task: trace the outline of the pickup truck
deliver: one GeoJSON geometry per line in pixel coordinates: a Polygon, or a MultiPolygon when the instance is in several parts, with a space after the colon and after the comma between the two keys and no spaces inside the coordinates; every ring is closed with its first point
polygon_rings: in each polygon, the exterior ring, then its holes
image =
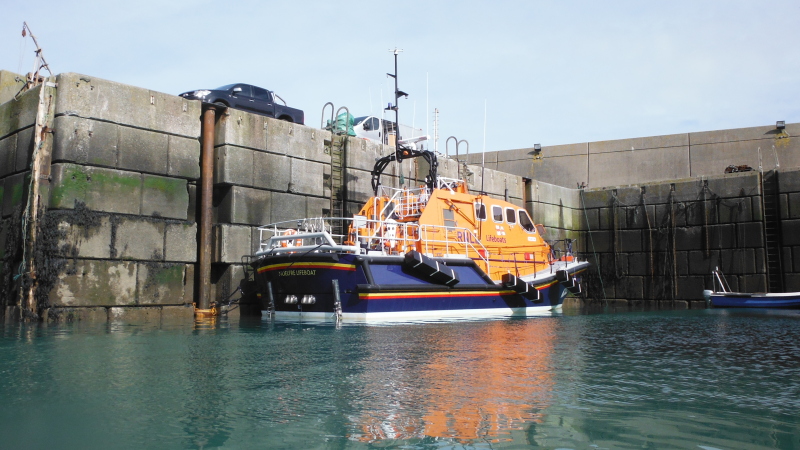
{"type": "Polygon", "coordinates": [[[299,124],[304,124],[304,111],[286,106],[285,101],[271,91],[252,85],[239,83],[222,86],[216,89],[188,91],[179,95],[184,98],[190,100],[198,100],[209,103],[214,103],[299,124]],[[277,104],[275,100],[277,97],[284,105],[277,104]]]}

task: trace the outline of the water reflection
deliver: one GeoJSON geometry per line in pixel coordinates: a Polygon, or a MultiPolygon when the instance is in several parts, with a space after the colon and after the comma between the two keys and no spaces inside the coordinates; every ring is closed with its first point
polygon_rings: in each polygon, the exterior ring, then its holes
{"type": "Polygon", "coordinates": [[[361,414],[352,420],[355,429],[352,437],[364,442],[372,442],[385,439],[444,438],[462,442],[476,441],[495,442],[506,439],[509,431],[522,428],[528,423],[542,421],[541,411],[550,404],[553,383],[551,365],[553,345],[559,321],[551,319],[482,322],[477,324],[435,325],[436,330],[407,327],[400,336],[394,334],[388,341],[384,331],[378,328],[368,329],[362,370],[358,381],[361,414]]]}
{"type": "Polygon", "coordinates": [[[429,448],[452,447],[480,448],[561,447],[577,449],[618,448],[800,448],[800,315],[747,312],[689,311],[382,326],[344,326],[237,321],[174,326],[136,326],[126,324],[0,327],[0,448],[429,448]]]}

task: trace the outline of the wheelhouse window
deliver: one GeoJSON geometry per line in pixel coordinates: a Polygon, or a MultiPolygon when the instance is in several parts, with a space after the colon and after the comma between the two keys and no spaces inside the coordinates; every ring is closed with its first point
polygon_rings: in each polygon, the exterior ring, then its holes
{"type": "Polygon", "coordinates": [[[502,223],[503,221],[503,216],[502,207],[498,205],[493,205],[492,207],[492,211],[493,221],[498,223],[502,223]]]}
{"type": "Polygon", "coordinates": [[[520,226],[527,232],[531,233],[535,233],[535,227],[528,214],[526,210],[520,209],[518,212],[520,226]]]}
{"type": "Polygon", "coordinates": [[[449,209],[443,209],[443,213],[444,225],[447,227],[452,228],[456,228],[458,225],[455,219],[455,216],[453,210],[449,209]]]}
{"type": "Polygon", "coordinates": [[[512,208],[506,208],[506,220],[508,224],[512,225],[516,224],[517,220],[516,219],[516,211],[512,208]]]}
{"type": "Polygon", "coordinates": [[[484,204],[482,203],[475,203],[475,215],[477,220],[481,220],[482,221],[486,220],[486,208],[484,204]]]}

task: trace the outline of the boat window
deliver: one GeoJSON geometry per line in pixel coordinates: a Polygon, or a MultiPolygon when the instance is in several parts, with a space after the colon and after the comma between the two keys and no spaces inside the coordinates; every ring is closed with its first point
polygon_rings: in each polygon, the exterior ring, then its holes
{"type": "Polygon", "coordinates": [[[514,209],[512,208],[506,208],[506,221],[511,225],[512,225],[516,224],[516,213],[514,209]]]}
{"type": "Polygon", "coordinates": [[[497,205],[492,205],[492,212],[493,220],[496,222],[501,223],[503,222],[503,218],[502,207],[501,207],[497,205]]]}
{"type": "Polygon", "coordinates": [[[444,211],[443,212],[444,226],[454,228],[458,226],[457,222],[456,222],[454,213],[451,209],[447,208],[442,210],[444,211]]]}
{"type": "Polygon", "coordinates": [[[535,232],[535,227],[528,214],[526,210],[520,209],[518,212],[519,218],[519,222],[522,228],[527,232],[531,233],[535,232]]]}
{"type": "Polygon", "coordinates": [[[486,220],[486,208],[484,204],[482,203],[475,203],[475,215],[477,220],[486,220]]]}

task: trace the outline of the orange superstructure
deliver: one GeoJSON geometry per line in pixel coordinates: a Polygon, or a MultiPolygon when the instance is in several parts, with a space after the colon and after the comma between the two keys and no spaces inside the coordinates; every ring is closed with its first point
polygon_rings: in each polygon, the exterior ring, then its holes
{"type": "Polygon", "coordinates": [[[425,186],[414,189],[395,189],[382,187],[381,195],[370,198],[356,217],[363,218],[361,225],[357,221],[350,225],[348,243],[361,245],[371,250],[394,254],[401,254],[414,249],[431,257],[466,256],[474,260],[492,279],[499,280],[503,274],[511,273],[519,277],[533,274],[546,268],[553,260],[550,247],[540,234],[541,226],[534,225],[525,209],[507,202],[484,195],[475,195],[468,192],[464,180],[440,179],[440,186],[432,192],[425,186]]]}

